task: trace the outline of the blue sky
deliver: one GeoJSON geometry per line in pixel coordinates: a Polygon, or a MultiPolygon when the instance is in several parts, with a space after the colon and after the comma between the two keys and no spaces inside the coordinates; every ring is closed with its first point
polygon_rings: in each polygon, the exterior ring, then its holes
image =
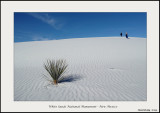
{"type": "Polygon", "coordinates": [[[123,13],[106,13],[99,12],[95,13],[95,12],[91,13],[87,12],[83,13],[76,13],[70,12],[64,13],[60,12],[54,13],[49,12],[43,13],[25,13],[15,12],[14,15],[14,42],[38,41],[47,40],[54,40],[72,38],[76,38],[97,37],[110,37],[119,36],[120,32],[122,32],[124,37],[125,32],[128,32],[129,37],[139,37],[146,38],[147,34],[147,27],[146,23],[147,19],[147,15],[145,12],[123,13]]]}

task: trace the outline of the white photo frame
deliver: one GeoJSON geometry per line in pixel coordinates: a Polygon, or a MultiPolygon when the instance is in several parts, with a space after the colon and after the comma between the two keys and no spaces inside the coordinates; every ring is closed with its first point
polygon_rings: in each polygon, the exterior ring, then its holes
{"type": "Polygon", "coordinates": [[[109,112],[107,111],[114,112],[128,112],[130,111],[135,112],[148,110],[159,112],[159,71],[158,73],[159,67],[159,31],[159,1],[1,1],[1,7],[2,11],[1,12],[1,45],[2,49],[1,53],[2,55],[1,62],[2,60],[1,67],[1,98],[1,104],[2,112],[24,112],[22,111],[28,112],[32,111],[33,112],[57,112],[55,111],[63,112],[70,111],[75,112],[79,111],[84,112],[82,111],[89,112],[109,112]],[[13,59],[14,41],[14,34],[13,30],[14,28],[13,24],[14,16],[14,12],[147,12],[147,101],[105,101],[95,101],[97,102],[91,101],[87,102],[87,101],[78,102],[64,101],[60,102],[56,101],[25,101],[27,102],[21,101],[14,101],[14,95],[13,97],[14,89],[13,85],[14,79],[14,70],[13,65],[14,67],[13,59]],[[97,106],[96,108],[58,108],[58,106],[69,106],[67,105],[88,106],[97,106]],[[98,106],[115,106],[117,108],[102,108],[98,106]]]}

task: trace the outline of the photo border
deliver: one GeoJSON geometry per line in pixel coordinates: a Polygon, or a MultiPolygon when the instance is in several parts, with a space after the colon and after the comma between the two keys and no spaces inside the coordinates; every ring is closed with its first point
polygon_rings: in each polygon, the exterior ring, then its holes
{"type": "Polygon", "coordinates": [[[2,55],[1,60],[2,60],[1,65],[2,65],[1,69],[1,95],[2,111],[32,111],[32,112],[37,111],[41,112],[43,111],[47,112],[66,111],[70,111],[74,112],[81,111],[81,112],[85,111],[92,112],[99,111],[103,112],[105,111],[116,112],[124,111],[122,112],[130,111],[134,111],[138,113],[139,109],[146,110],[155,110],[159,111],[159,71],[158,73],[159,67],[159,46],[158,48],[159,42],[159,1],[148,1],[150,2],[142,1],[137,2],[133,1],[121,1],[117,2],[113,1],[84,1],[63,1],[57,2],[59,1],[40,1],[42,2],[34,1],[15,1],[13,2],[9,1],[1,2],[2,9],[1,14],[1,47],[2,47],[1,51],[2,55]],[[147,12],[147,97],[147,101],[142,102],[132,101],[127,101],[121,102],[123,101],[114,102],[116,101],[95,101],[97,102],[89,101],[74,101],[76,102],[66,101],[63,102],[55,101],[50,102],[46,101],[41,102],[39,101],[14,101],[13,90],[13,78],[14,80],[13,74],[14,70],[13,65],[13,54],[14,56],[13,49],[14,45],[13,40],[14,34],[13,30],[14,28],[13,24],[14,12],[72,12],[126,12],[131,12],[147,12]],[[88,105],[97,106],[101,105],[108,106],[108,105],[113,106],[119,106],[115,109],[105,109],[99,108],[93,109],[89,108],[85,109],[80,108],[80,109],[73,108],[69,109],[57,108],[57,109],[48,107],[51,105],[56,105],[54,106],[61,105],[88,105]]]}

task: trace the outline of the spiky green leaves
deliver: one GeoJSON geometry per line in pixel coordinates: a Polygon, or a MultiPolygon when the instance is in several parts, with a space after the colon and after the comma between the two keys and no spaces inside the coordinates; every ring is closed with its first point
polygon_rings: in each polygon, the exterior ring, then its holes
{"type": "Polygon", "coordinates": [[[47,61],[44,65],[44,67],[52,78],[54,82],[54,84],[57,84],[59,79],[60,79],[65,72],[68,65],[67,63],[66,65],[66,61],[61,59],[59,60],[47,60],[47,61]]]}

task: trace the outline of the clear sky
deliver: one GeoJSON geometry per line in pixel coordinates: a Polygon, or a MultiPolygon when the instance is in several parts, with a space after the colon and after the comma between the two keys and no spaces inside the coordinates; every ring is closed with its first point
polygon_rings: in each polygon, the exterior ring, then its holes
{"type": "Polygon", "coordinates": [[[121,32],[122,32],[124,37],[126,32],[128,33],[129,37],[139,37],[146,38],[147,34],[147,24],[147,15],[145,12],[127,13],[106,13],[99,12],[95,13],[95,12],[91,13],[87,12],[83,13],[72,13],[74,12],[68,13],[70,12],[64,13],[60,12],[54,13],[49,12],[43,13],[21,13],[18,12],[14,13],[14,42],[38,41],[47,40],[54,40],[72,38],[76,38],[97,37],[112,37],[117,36],[119,37],[121,32]]]}

